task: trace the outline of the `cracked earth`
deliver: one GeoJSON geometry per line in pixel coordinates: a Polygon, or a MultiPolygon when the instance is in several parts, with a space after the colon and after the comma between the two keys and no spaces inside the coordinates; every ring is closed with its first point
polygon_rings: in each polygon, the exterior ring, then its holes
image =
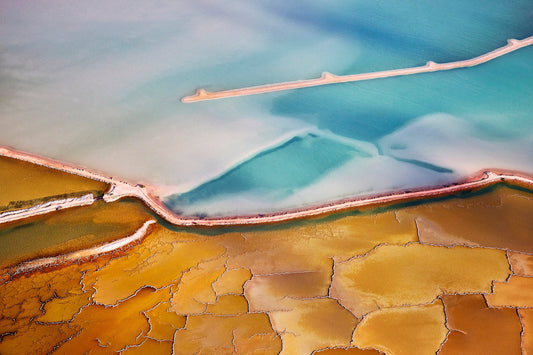
{"type": "Polygon", "coordinates": [[[533,354],[533,194],[523,190],[502,185],[489,189],[407,206],[394,206],[383,211],[359,211],[276,225],[213,230],[200,228],[178,229],[154,222],[138,242],[110,251],[68,262],[59,262],[22,274],[13,271],[21,261],[68,252],[105,240],[116,240],[131,234],[147,221],[156,220],[139,201],[104,203],[61,212],[61,218],[51,215],[1,226],[2,238],[18,232],[25,227],[30,238],[46,227],[49,234],[75,232],[67,225],[87,220],[99,226],[69,239],[68,245],[50,246],[45,255],[37,255],[35,250],[2,259],[0,294],[0,354],[50,353],[193,354],[413,354],[499,353],[504,354],[533,354]],[[92,239],[103,232],[104,239],[92,239]]]}

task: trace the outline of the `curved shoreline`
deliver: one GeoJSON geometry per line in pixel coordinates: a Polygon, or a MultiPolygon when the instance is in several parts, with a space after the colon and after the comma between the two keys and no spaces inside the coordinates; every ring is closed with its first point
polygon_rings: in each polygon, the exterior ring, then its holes
{"type": "MultiPolygon", "coordinates": [[[[453,184],[413,189],[409,189],[386,193],[342,199],[318,205],[278,212],[251,215],[218,217],[182,217],[169,210],[152,192],[155,188],[138,184],[134,184],[121,179],[117,179],[79,167],[15,150],[7,147],[0,146],[0,155],[13,158],[108,183],[111,187],[103,196],[104,202],[112,202],[124,197],[131,197],[139,199],[158,215],[173,225],[186,227],[187,226],[212,227],[250,225],[267,224],[283,222],[310,217],[315,217],[357,208],[365,208],[387,204],[404,202],[412,200],[445,196],[464,191],[486,187],[502,182],[533,189],[533,176],[513,171],[490,169],[479,172],[467,179],[453,184]]],[[[56,209],[43,211],[39,208],[32,207],[17,212],[25,217],[52,212],[56,209]]],[[[62,203],[53,205],[62,209],[80,205],[76,198],[62,203]]],[[[0,224],[9,222],[12,214],[6,215],[0,213],[0,224]]]]}
{"type": "Polygon", "coordinates": [[[533,35],[521,40],[513,39],[509,39],[507,45],[492,51],[470,59],[466,60],[444,63],[436,63],[430,60],[423,66],[374,72],[355,74],[342,75],[338,76],[327,72],[322,73],[320,78],[278,83],[213,92],[209,92],[204,89],[198,89],[194,95],[183,97],[180,101],[187,103],[231,97],[260,94],[281,91],[339,83],[351,82],[407,75],[430,72],[449,70],[459,68],[476,66],[494,59],[516,50],[533,44],[533,35]]]}
{"type": "Polygon", "coordinates": [[[0,282],[16,277],[20,275],[30,273],[48,268],[57,267],[64,265],[78,263],[83,260],[89,259],[121,250],[126,249],[130,246],[136,245],[146,236],[150,233],[151,226],[157,222],[154,220],[148,220],[138,229],[131,235],[106,243],[93,247],[55,256],[45,257],[30,260],[11,266],[6,267],[2,269],[3,274],[0,277],[0,282]]]}

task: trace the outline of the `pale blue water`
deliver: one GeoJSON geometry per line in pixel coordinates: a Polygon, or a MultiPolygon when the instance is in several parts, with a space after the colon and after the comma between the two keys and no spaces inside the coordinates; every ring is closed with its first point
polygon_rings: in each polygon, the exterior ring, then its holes
{"type": "Polygon", "coordinates": [[[125,6],[118,1],[84,2],[3,2],[0,6],[0,144],[82,165],[131,180],[159,186],[170,207],[188,214],[238,214],[280,210],[344,197],[452,182],[487,167],[515,169],[533,174],[533,48],[525,48],[475,68],[320,87],[184,105],[178,100],[200,87],[215,90],[318,77],[322,71],[347,74],[424,65],[425,61],[446,62],[471,58],[503,46],[507,39],[533,36],[533,4],[530,0],[502,1],[329,1],[292,2],[277,0],[269,1],[223,2],[206,1],[159,3],[139,2],[125,6]]]}

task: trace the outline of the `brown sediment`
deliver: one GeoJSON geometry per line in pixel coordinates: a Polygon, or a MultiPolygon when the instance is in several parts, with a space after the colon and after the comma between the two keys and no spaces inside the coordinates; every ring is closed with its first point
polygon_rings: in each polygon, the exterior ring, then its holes
{"type": "Polygon", "coordinates": [[[226,270],[212,285],[214,290],[217,296],[230,295],[236,295],[244,293],[243,285],[252,277],[250,270],[243,268],[238,268],[240,269],[226,270]]]}
{"type": "Polygon", "coordinates": [[[446,328],[450,329],[450,333],[439,354],[521,354],[521,341],[520,337],[521,329],[520,320],[515,309],[511,308],[488,308],[482,295],[445,295],[441,297],[444,303],[447,319],[446,328]]]}
{"type": "MultiPolygon", "coordinates": [[[[522,187],[533,189],[533,177],[519,172],[493,169],[480,172],[463,181],[448,185],[416,189],[404,190],[388,193],[344,199],[325,204],[280,212],[241,216],[203,218],[178,216],[167,208],[157,197],[153,195],[154,187],[130,183],[124,180],[115,179],[86,169],[25,153],[5,147],[0,147],[0,155],[11,157],[86,177],[111,184],[111,188],[103,197],[104,201],[111,202],[126,197],[133,197],[139,199],[160,216],[176,226],[193,226],[210,227],[275,223],[304,218],[321,216],[357,208],[367,208],[386,205],[420,199],[440,197],[454,194],[459,192],[478,189],[503,182],[522,187]]],[[[10,221],[9,216],[0,213],[0,224],[10,221]]],[[[60,208],[68,208],[69,204],[65,204],[60,208]]]]}
{"type": "Polygon", "coordinates": [[[494,282],[493,293],[486,295],[487,304],[491,307],[533,307],[533,277],[516,276],[512,275],[507,282],[494,282]]]}
{"type": "MultiPolygon", "coordinates": [[[[520,253],[514,252],[509,252],[508,255],[512,270],[516,275],[523,276],[533,276],[533,255],[529,254],[520,253]]],[[[531,242],[531,235],[530,237],[530,244],[531,242]]]]}
{"type": "MultiPolygon", "coordinates": [[[[457,245],[480,246],[498,248],[533,253],[533,244],[531,240],[531,232],[533,228],[533,195],[503,185],[495,188],[491,194],[482,194],[471,196],[467,198],[451,198],[437,203],[423,204],[402,209],[396,213],[400,219],[407,217],[416,218],[419,236],[422,243],[452,246],[457,245]]],[[[533,268],[533,258],[531,262],[533,268]]]]}
{"type": "Polygon", "coordinates": [[[499,57],[516,50],[533,44],[533,36],[521,40],[509,39],[507,45],[477,57],[467,60],[445,63],[436,63],[429,60],[424,66],[375,72],[339,76],[326,72],[322,73],[320,78],[287,82],[215,92],[209,92],[204,89],[198,89],[195,95],[185,97],[180,100],[184,103],[232,97],[259,94],[325,85],[338,83],[353,82],[374,79],[417,74],[422,73],[448,70],[475,66],[499,57]]]}
{"type": "Polygon", "coordinates": [[[339,299],[343,305],[359,317],[367,313],[383,307],[423,304],[430,302],[443,293],[490,292],[493,280],[505,281],[510,272],[505,252],[500,250],[480,248],[430,246],[414,243],[406,246],[380,246],[364,257],[356,258],[336,266],[331,289],[331,296],[339,299]]]}
{"type": "Polygon", "coordinates": [[[144,286],[149,285],[157,289],[168,286],[177,284],[185,272],[190,270],[191,274],[204,272],[204,266],[214,266],[210,264],[202,266],[200,263],[219,258],[226,252],[224,248],[206,238],[198,238],[198,236],[185,233],[173,233],[156,224],[152,233],[145,239],[145,243],[140,244],[130,251],[127,255],[113,259],[103,268],[85,277],[86,282],[94,283],[96,291],[93,298],[96,302],[109,305],[115,304],[135,293],[136,290],[144,286]],[[121,276],[126,269],[126,277],[121,276]],[[191,269],[199,265],[199,269],[191,269]]]}
{"type": "Polygon", "coordinates": [[[332,256],[340,261],[349,259],[355,255],[364,254],[379,244],[403,244],[417,240],[415,224],[406,220],[400,223],[391,211],[374,215],[349,216],[333,221],[299,226],[270,231],[251,231],[244,234],[234,233],[226,235],[220,242],[227,250],[228,268],[238,268],[248,264],[252,274],[257,275],[300,273],[315,271],[330,274],[332,266],[332,256]]]}
{"type": "MultiPolygon", "coordinates": [[[[0,284],[0,353],[51,351],[69,353],[87,350],[139,352],[209,353],[238,353],[291,354],[294,349],[312,351],[349,349],[346,354],[354,353],[353,347],[364,348],[371,353],[389,348],[401,353],[401,349],[429,349],[434,353],[445,340],[445,313],[440,300],[432,298],[446,292],[490,292],[494,280],[504,281],[509,273],[506,250],[486,248],[428,246],[418,244],[416,216],[400,213],[404,206],[395,210],[282,225],[271,228],[245,228],[235,232],[213,231],[206,236],[203,230],[172,231],[159,224],[151,224],[152,232],[125,253],[115,253],[58,268],[28,272],[0,284]],[[396,308],[384,308],[359,316],[350,310],[356,285],[381,304],[395,304],[396,308]],[[357,263],[357,285],[343,282],[357,263]]],[[[499,194],[495,188],[483,195],[489,203],[499,194]]],[[[121,215],[101,213],[99,218],[120,219],[121,215]]],[[[529,333],[527,316],[523,319],[525,340],[529,333]]],[[[512,214],[502,212],[502,220],[513,220],[512,214]]],[[[511,201],[503,199],[500,207],[503,211],[511,201]]],[[[457,206],[463,205],[467,199],[454,200],[457,206]]],[[[483,208],[482,199],[476,206],[483,208]]],[[[494,293],[499,293],[497,281],[494,293]]],[[[448,203],[444,200],[434,205],[448,203]]]]}

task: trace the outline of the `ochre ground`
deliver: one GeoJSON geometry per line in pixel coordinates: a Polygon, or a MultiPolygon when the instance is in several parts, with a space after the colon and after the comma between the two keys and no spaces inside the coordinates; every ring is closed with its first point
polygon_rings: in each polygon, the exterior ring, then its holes
{"type": "Polygon", "coordinates": [[[0,213],[30,207],[48,201],[81,196],[90,193],[96,196],[100,196],[109,188],[108,184],[60,171],[4,156],[0,156],[0,213]]]}
{"type": "MultiPolygon", "coordinates": [[[[490,189],[408,206],[389,207],[386,211],[357,211],[316,219],[276,225],[227,229],[177,229],[161,223],[155,224],[142,242],[129,248],[72,264],[14,277],[5,268],[0,286],[0,354],[56,353],[63,354],[91,353],[188,354],[278,354],[406,354],[533,354],[533,193],[502,185],[490,189]]],[[[38,222],[48,226],[48,233],[70,233],[66,226],[87,217],[86,223],[100,223],[121,226],[104,238],[117,239],[117,233],[127,236],[146,220],[155,219],[140,202],[128,202],[126,214],[116,213],[124,206],[92,206],[63,211],[60,219],[52,214],[43,217],[38,222]]],[[[23,224],[0,226],[3,239],[23,228],[23,224]]],[[[19,238],[34,238],[39,229],[28,220],[30,232],[19,238]]],[[[75,234],[72,244],[81,237],[75,234]]],[[[89,233],[102,233],[96,228],[89,233]]]]}

